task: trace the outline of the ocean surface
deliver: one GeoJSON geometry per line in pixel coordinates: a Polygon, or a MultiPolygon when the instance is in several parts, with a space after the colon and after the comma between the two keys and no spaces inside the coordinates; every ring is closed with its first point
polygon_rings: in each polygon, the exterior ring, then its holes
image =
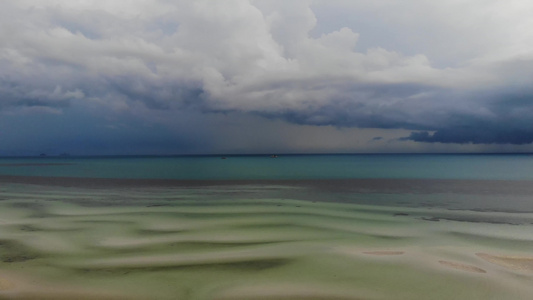
{"type": "Polygon", "coordinates": [[[471,155],[400,154],[396,155],[281,155],[225,156],[123,157],[68,157],[0,158],[0,299],[154,299],[229,300],[250,299],[273,300],[444,299],[531,299],[533,274],[533,155],[471,155]]]}
{"type": "Polygon", "coordinates": [[[464,154],[376,154],[368,155],[360,154],[352,155],[345,154],[341,155],[279,155],[276,159],[266,155],[228,156],[223,159],[219,156],[123,157],[72,157],[0,158],[0,175],[105,178],[185,179],[204,180],[240,180],[269,179],[273,180],[296,179],[351,179],[374,178],[405,179],[450,179],[533,180],[533,155],[523,154],[488,154],[484,155],[464,154]]]}

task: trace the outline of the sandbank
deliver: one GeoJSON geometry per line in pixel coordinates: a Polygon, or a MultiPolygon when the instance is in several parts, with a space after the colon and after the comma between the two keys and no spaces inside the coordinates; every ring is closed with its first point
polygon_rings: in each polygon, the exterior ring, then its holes
{"type": "Polygon", "coordinates": [[[439,263],[444,266],[459,270],[476,273],[485,273],[487,272],[483,269],[470,265],[455,262],[449,261],[440,260],[439,263]]]}
{"type": "Polygon", "coordinates": [[[487,261],[500,266],[514,270],[527,271],[533,271],[533,257],[529,256],[522,256],[500,255],[492,255],[484,253],[476,253],[477,256],[487,261]]]}

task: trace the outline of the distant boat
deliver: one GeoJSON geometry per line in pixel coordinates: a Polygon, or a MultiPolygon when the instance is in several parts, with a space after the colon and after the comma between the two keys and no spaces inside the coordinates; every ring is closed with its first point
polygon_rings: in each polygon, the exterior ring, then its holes
{"type": "Polygon", "coordinates": [[[274,158],[278,158],[278,155],[272,155],[269,157],[274,158]]]}
{"type": "Polygon", "coordinates": [[[228,159],[225,157],[221,157],[221,159],[228,159]]]}
{"type": "Polygon", "coordinates": [[[44,153],[42,153],[38,156],[42,157],[46,157],[47,155],[44,153]]]}

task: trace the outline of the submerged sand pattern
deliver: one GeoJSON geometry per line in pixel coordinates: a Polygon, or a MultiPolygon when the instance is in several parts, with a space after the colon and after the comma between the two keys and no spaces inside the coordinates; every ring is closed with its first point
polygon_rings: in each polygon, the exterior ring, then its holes
{"type": "MultiPolygon", "coordinates": [[[[483,299],[488,292],[497,298],[512,295],[514,299],[526,299],[533,290],[528,283],[531,277],[505,278],[510,285],[496,284],[480,289],[475,279],[501,281],[483,274],[485,270],[472,265],[455,262],[453,257],[475,253],[478,241],[495,243],[501,248],[518,246],[511,241],[491,235],[494,226],[504,230],[507,225],[493,225],[485,230],[482,224],[476,224],[479,235],[471,234],[467,241],[453,232],[468,232],[473,225],[462,222],[424,222],[417,217],[429,213],[426,208],[402,208],[406,215],[398,218],[396,207],[305,201],[309,191],[286,187],[260,186],[254,187],[150,188],[126,189],[122,187],[90,189],[16,185],[2,187],[0,193],[0,252],[0,298],[95,299],[379,299],[421,299],[430,294],[433,299],[461,299],[464,294],[469,299],[483,299]],[[441,244],[451,256],[432,254],[441,244]],[[446,272],[446,267],[472,273],[466,278],[458,272],[446,272]],[[300,196],[300,200],[285,197],[286,193],[300,196]],[[441,270],[431,267],[440,259],[441,270]],[[406,288],[417,285],[417,290],[406,288]]],[[[479,256],[487,260],[501,262],[503,256],[479,256]]],[[[514,226],[517,236],[523,233],[518,226],[514,226]]],[[[520,263],[530,266],[531,261],[522,259],[520,263]]],[[[506,257],[505,262],[512,265],[515,261],[506,257]]],[[[523,235],[528,237],[529,231],[524,230],[523,235]]]]}

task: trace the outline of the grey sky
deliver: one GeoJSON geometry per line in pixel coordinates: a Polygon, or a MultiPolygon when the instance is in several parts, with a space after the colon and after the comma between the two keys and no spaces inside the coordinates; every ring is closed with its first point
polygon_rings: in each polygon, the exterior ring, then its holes
{"type": "Polygon", "coordinates": [[[533,2],[517,0],[427,1],[418,0],[332,1],[201,1],[8,0],[0,2],[0,137],[3,141],[0,155],[70,152],[81,154],[149,154],[243,152],[371,152],[532,151],[533,136],[533,2]]]}

